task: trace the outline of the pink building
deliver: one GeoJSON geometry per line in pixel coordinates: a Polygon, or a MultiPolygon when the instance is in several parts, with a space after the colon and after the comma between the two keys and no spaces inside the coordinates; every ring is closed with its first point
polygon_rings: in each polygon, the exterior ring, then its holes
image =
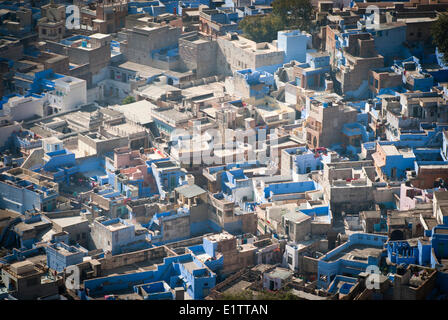
{"type": "Polygon", "coordinates": [[[426,203],[431,203],[433,195],[425,190],[407,186],[403,183],[401,184],[400,197],[400,201],[399,210],[402,211],[414,209],[416,205],[426,203]]]}
{"type": "MultiPolygon", "coordinates": [[[[162,154],[153,149],[137,150],[132,150],[126,146],[121,148],[115,148],[114,153],[113,168],[115,172],[119,171],[119,173],[116,177],[120,182],[126,184],[130,183],[136,186],[135,193],[139,189],[143,188],[145,189],[156,190],[156,183],[153,176],[148,169],[147,161],[167,158],[162,154]]],[[[143,196],[142,190],[138,191],[139,196],[143,196]]],[[[114,186],[116,187],[116,182],[114,182],[114,186]]]]}

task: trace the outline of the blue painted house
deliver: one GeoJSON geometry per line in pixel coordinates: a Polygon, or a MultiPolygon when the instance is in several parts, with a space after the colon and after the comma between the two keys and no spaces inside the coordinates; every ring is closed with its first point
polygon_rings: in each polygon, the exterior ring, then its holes
{"type": "Polygon", "coordinates": [[[383,252],[384,245],[389,237],[374,234],[358,233],[350,235],[347,242],[332,250],[320,258],[318,262],[318,287],[323,288],[327,288],[337,275],[356,276],[360,273],[365,271],[368,265],[374,265],[378,266],[382,257],[386,255],[383,252]]]}

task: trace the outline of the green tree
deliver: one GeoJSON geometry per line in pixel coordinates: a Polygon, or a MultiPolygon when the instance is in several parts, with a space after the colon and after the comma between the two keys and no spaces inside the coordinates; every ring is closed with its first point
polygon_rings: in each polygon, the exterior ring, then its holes
{"type": "Polygon", "coordinates": [[[256,42],[270,42],[277,38],[277,32],[285,28],[284,24],[280,17],[272,14],[269,14],[264,16],[247,16],[241,20],[239,26],[243,32],[245,36],[252,40],[256,42]]]}
{"type": "Polygon", "coordinates": [[[444,13],[439,15],[438,19],[432,24],[431,32],[433,39],[434,44],[437,46],[438,50],[443,56],[443,61],[448,64],[448,38],[447,34],[448,28],[448,13],[444,13]]]}
{"type": "Polygon", "coordinates": [[[272,4],[274,14],[280,17],[281,20],[285,23],[287,27],[291,29],[296,28],[302,31],[310,31],[312,27],[313,13],[313,7],[310,0],[274,0],[272,4]]]}
{"type": "Polygon", "coordinates": [[[121,104],[123,105],[128,104],[135,102],[136,102],[135,98],[131,96],[127,96],[127,97],[123,99],[121,104]]]}

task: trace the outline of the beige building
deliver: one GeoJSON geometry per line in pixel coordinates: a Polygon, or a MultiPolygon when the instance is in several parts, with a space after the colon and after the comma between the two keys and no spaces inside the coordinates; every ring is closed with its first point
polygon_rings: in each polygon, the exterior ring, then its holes
{"type": "Polygon", "coordinates": [[[343,124],[356,122],[357,116],[357,111],[353,108],[346,105],[341,102],[334,100],[331,96],[328,100],[325,96],[321,99],[314,99],[310,101],[309,108],[307,108],[308,116],[304,123],[304,127],[306,130],[306,138],[307,146],[312,149],[320,147],[329,147],[333,144],[338,143],[343,140],[342,131],[343,124]]]}
{"type": "Polygon", "coordinates": [[[51,3],[41,7],[41,14],[42,18],[37,23],[39,38],[45,40],[59,41],[63,39],[65,34],[66,11],[65,6],[56,4],[54,4],[52,0],[51,3]]]}
{"type": "Polygon", "coordinates": [[[58,285],[62,284],[62,278],[53,276],[48,273],[43,266],[34,264],[33,262],[25,260],[26,261],[17,262],[7,266],[4,266],[1,271],[1,276],[3,284],[8,288],[11,295],[20,300],[32,300],[46,297],[58,294],[58,285]]]}
{"type": "Polygon", "coordinates": [[[283,63],[285,51],[279,50],[275,45],[266,42],[258,43],[236,34],[227,34],[226,36],[222,36],[217,38],[220,53],[218,55],[218,68],[220,73],[231,75],[237,70],[250,69],[254,70],[261,67],[266,66],[278,65],[283,63]]]}

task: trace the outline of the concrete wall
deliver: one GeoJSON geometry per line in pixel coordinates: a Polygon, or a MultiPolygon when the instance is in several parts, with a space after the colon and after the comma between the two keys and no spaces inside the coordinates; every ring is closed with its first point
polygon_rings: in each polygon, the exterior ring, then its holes
{"type": "Polygon", "coordinates": [[[25,97],[18,99],[14,98],[9,100],[4,106],[4,109],[9,111],[12,121],[20,121],[29,119],[36,115],[42,117],[43,115],[43,105],[46,98],[38,99],[30,97],[25,97]]]}
{"type": "Polygon", "coordinates": [[[190,219],[189,214],[185,216],[180,216],[174,219],[162,219],[162,237],[163,235],[162,241],[165,242],[174,240],[179,239],[184,239],[190,237],[190,219]]]}
{"type": "Polygon", "coordinates": [[[284,63],[289,63],[292,59],[302,63],[306,62],[306,55],[307,45],[311,40],[311,35],[303,34],[298,30],[288,31],[278,31],[277,44],[279,50],[283,50],[285,53],[284,63]]]}
{"type": "Polygon", "coordinates": [[[189,70],[196,70],[196,77],[201,78],[211,76],[216,74],[217,64],[217,45],[216,41],[209,41],[200,39],[191,41],[187,38],[188,39],[179,39],[179,53],[182,67],[183,67],[189,70]]]}
{"type": "Polygon", "coordinates": [[[55,80],[55,90],[48,95],[49,101],[52,105],[57,107],[60,109],[59,112],[67,112],[71,110],[74,110],[87,103],[87,81],[80,79],[75,79],[68,77],[55,80]]]}
{"type": "Polygon", "coordinates": [[[164,246],[160,246],[158,247],[152,248],[113,256],[109,256],[98,260],[101,264],[101,270],[108,270],[145,261],[159,261],[166,257],[174,255],[164,246]]]}
{"type": "Polygon", "coordinates": [[[250,69],[254,70],[262,67],[282,64],[284,60],[284,51],[270,51],[263,54],[256,54],[249,50],[244,49],[235,43],[229,40],[225,37],[220,37],[217,39],[218,47],[218,63],[217,65],[219,74],[231,75],[236,71],[244,69],[250,69]]]}
{"type": "Polygon", "coordinates": [[[2,182],[0,182],[0,209],[9,209],[23,214],[27,210],[33,210],[33,206],[40,211],[41,207],[42,201],[37,193],[23,188],[19,188],[2,182]]]}
{"type": "Polygon", "coordinates": [[[21,129],[21,125],[20,125],[17,123],[12,123],[12,124],[1,127],[0,128],[0,147],[3,147],[11,135],[14,131],[18,131],[21,129]]]}
{"type": "Polygon", "coordinates": [[[177,43],[182,29],[178,28],[174,28],[170,26],[164,26],[148,31],[141,29],[135,28],[127,32],[127,44],[123,46],[124,54],[128,60],[137,63],[144,64],[150,66],[157,62],[151,58],[151,51],[178,44],[177,43]]]}
{"type": "Polygon", "coordinates": [[[292,241],[297,242],[303,240],[307,235],[311,234],[311,218],[308,219],[300,222],[299,223],[289,222],[289,237],[292,241]]]}
{"type": "Polygon", "coordinates": [[[74,252],[69,255],[60,254],[55,248],[51,247],[46,247],[47,257],[47,264],[50,268],[59,272],[63,271],[67,266],[74,265],[82,262],[85,253],[80,251],[78,252],[74,252]]]}

